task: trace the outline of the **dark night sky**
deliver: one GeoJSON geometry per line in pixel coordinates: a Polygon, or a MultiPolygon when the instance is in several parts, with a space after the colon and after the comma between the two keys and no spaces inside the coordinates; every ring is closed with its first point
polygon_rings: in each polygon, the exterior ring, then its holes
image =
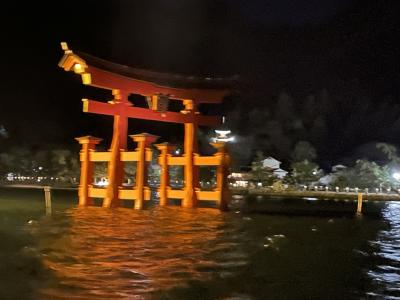
{"type": "MultiPolygon", "coordinates": [[[[399,1],[313,0],[292,1],[288,0],[254,1],[229,0],[221,1],[198,0],[154,1],[82,1],[45,3],[18,1],[1,5],[2,67],[1,80],[0,122],[11,132],[9,141],[0,140],[0,147],[26,143],[30,145],[47,143],[73,145],[73,137],[89,133],[104,136],[110,133],[111,121],[109,117],[90,116],[82,113],[80,99],[93,92],[82,87],[77,77],[58,68],[57,63],[62,54],[58,42],[67,41],[71,47],[108,59],[133,66],[164,71],[210,75],[226,75],[239,74],[243,82],[240,86],[241,93],[227,108],[245,115],[255,108],[259,111],[276,109],[278,95],[283,92],[289,94],[296,107],[294,114],[302,107],[309,95],[328,91],[330,111],[325,113],[323,122],[327,124],[323,135],[307,137],[317,149],[322,164],[328,165],[346,157],[352,157],[362,150],[363,145],[377,141],[391,142],[400,147],[400,109],[398,105],[400,94],[400,59],[398,41],[400,37],[399,1]],[[362,115],[358,112],[367,106],[362,115]]],[[[130,131],[160,131],[162,126],[135,122],[130,131]]],[[[300,138],[284,129],[281,136],[290,136],[289,149],[300,138]]],[[[279,157],[279,148],[266,146],[264,150],[279,157]]],[[[249,118],[247,127],[255,126],[249,118]]],[[[286,121],[275,116],[278,123],[286,121]]],[[[251,151],[260,146],[253,144],[251,151]]],[[[237,124],[239,135],[242,126],[237,124]]],[[[288,156],[282,149],[281,156],[288,156]]]]}

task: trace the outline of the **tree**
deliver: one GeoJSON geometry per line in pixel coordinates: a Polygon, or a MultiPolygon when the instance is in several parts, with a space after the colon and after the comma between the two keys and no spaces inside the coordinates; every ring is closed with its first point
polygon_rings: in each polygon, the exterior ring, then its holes
{"type": "Polygon", "coordinates": [[[295,183],[304,185],[308,185],[316,181],[321,177],[323,172],[322,171],[316,163],[312,162],[311,162],[306,159],[300,162],[296,162],[292,163],[292,177],[295,183]]]}
{"type": "Polygon", "coordinates": [[[394,165],[400,165],[400,158],[397,153],[397,148],[393,145],[385,143],[377,143],[376,146],[379,149],[386,155],[390,163],[394,165]]]}
{"type": "Polygon", "coordinates": [[[306,160],[312,162],[310,161],[314,161],[317,157],[316,151],[314,147],[307,141],[300,141],[296,143],[294,150],[291,156],[292,156],[292,160],[295,162],[302,162],[306,160]]]}
{"type": "Polygon", "coordinates": [[[28,176],[33,175],[33,167],[31,157],[31,151],[24,147],[13,147],[10,151],[1,155],[2,157],[1,159],[5,167],[6,172],[12,172],[12,173],[28,175],[28,176]]]}
{"type": "Polygon", "coordinates": [[[373,161],[370,161],[366,159],[361,159],[357,160],[354,166],[342,170],[336,174],[336,180],[332,183],[342,188],[348,186],[362,188],[381,188],[398,187],[399,182],[393,178],[392,174],[399,169],[400,161],[396,147],[390,144],[384,143],[377,143],[376,148],[380,149],[386,156],[386,164],[380,165],[373,161]]]}
{"type": "Polygon", "coordinates": [[[107,173],[108,167],[108,163],[106,162],[95,162],[94,165],[93,176],[96,178],[100,178],[109,176],[108,175],[108,171],[107,173]]]}
{"type": "Polygon", "coordinates": [[[55,176],[60,177],[61,181],[74,183],[79,174],[79,165],[78,158],[70,150],[60,149],[52,150],[50,154],[51,156],[51,169],[50,173],[55,176]]]}
{"type": "Polygon", "coordinates": [[[390,169],[387,165],[383,166],[378,165],[377,163],[362,159],[356,161],[356,164],[352,167],[347,168],[339,172],[337,178],[334,183],[336,185],[343,188],[343,187],[350,186],[361,188],[391,187],[394,183],[391,173],[390,169]]]}
{"type": "Polygon", "coordinates": [[[169,168],[169,172],[170,182],[173,187],[182,187],[183,185],[184,174],[184,170],[183,166],[170,166],[169,168]]]}
{"type": "Polygon", "coordinates": [[[276,104],[275,113],[275,118],[276,120],[280,120],[283,122],[289,122],[295,118],[294,100],[290,97],[288,93],[284,92],[283,92],[278,95],[276,104]]]}
{"type": "Polygon", "coordinates": [[[13,169],[13,167],[12,160],[13,162],[14,158],[15,157],[8,153],[0,153],[0,175],[3,175],[12,171],[13,169]]]}

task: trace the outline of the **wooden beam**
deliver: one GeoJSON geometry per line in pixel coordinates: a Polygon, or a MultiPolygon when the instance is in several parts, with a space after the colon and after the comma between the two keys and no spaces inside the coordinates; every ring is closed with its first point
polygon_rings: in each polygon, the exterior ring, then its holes
{"type": "Polygon", "coordinates": [[[121,161],[126,161],[131,162],[138,161],[138,158],[139,156],[137,151],[121,151],[120,157],[121,161]]]}
{"type": "Polygon", "coordinates": [[[118,113],[118,111],[116,105],[114,104],[105,103],[86,99],[82,99],[83,105],[83,112],[99,114],[108,115],[114,115],[118,113]]]}
{"type": "Polygon", "coordinates": [[[95,198],[104,198],[106,194],[106,189],[102,188],[95,188],[91,186],[89,188],[89,196],[95,198]]]}
{"type": "Polygon", "coordinates": [[[185,165],[185,158],[182,156],[177,157],[171,156],[169,155],[167,158],[167,164],[170,166],[181,166],[185,165]]]}
{"type": "Polygon", "coordinates": [[[172,199],[182,199],[184,197],[185,193],[185,191],[180,189],[175,189],[167,188],[167,198],[172,199]]]}
{"type": "Polygon", "coordinates": [[[90,152],[89,154],[89,158],[91,162],[106,162],[110,161],[110,158],[111,156],[110,152],[90,152]]]}
{"type": "Polygon", "coordinates": [[[219,166],[221,163],[221,159],[220,157],[212,156],[201,156],[197,154],[195,154],[194,157],[194,165],[199,166],[219,166]]]}
{"type": "Polygon", "coordinates": [[[87,99],[83,99],[83,112],[107,115],[120,115],[124,117],[164,122],[175,123],[195,123],[201,126],[209,126],[211,127],[216,126],[222,123],[222,118],[218,116],[204,116],[193,113],[189,113],[185,114],[177,112],[158,112],[150,109],[138,107],[128,106],[123,103],[114,103],[116,104],[105,103],[87,99]]]}
{"type": "Polygon", "coordinates": [[[150,82],[139,80],[123,76],[106,71],[90,66],[86,70],[86,72],[91,74],[91,81],[90,85],[111,90],[118,89],[126,91],[130,93],[139,94],[145,96],[151,96],[159,93],[168,95],[172,98],[181,100],[188,99],[192,99],[197,103],[221,103],[224,97],[229,94],[229,90],[205,89],[200,89],[190,88],[186,89],[180,88],[176,88],[158,85],[150,82]]]}
{"type": "Polygon", "coordinates": [[[198,200],[205,201],[215,201],[220,202],[221,198],[221,194],[220,191],[203,191],[197,190],[196,192],[197,198],[198,200]]]}

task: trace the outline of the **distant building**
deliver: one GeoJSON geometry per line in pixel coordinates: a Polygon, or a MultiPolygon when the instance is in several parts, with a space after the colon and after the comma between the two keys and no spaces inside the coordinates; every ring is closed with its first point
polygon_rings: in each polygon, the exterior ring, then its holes
{"type": "Polygon", "coordinates": [[[332,173],[335,173],[343,170],[347,168],[347,166],[340,164],[332,166],[332,173]]]}
{"type": "Polygon", "coordinates": [[[337,179],[339,175],[338,173],[341,171],[345,170],[347,167],[347,166],[340,164],[332,166],[331,173],[324,176],[319,179],[319,183],[326,186],[332,185],[337,179]]]}
{"type": "Polygon", "coordinates": [[[288,173],[288,171],[286,171],[280,168],[273,170],[273,174],[277,177],[281,179],[285,177],[288,173]]]}
{"type": "Polygon", "coordinates": [[[272,157],[267,157],[267,158],[263,160],[263,167],[266,168],[270,169],[274,175],[280,179],[284,178],[288,173],[288,172],[280,168],[280,166],[281,162],[272,157]]]}
{"type": "Polygon", "coordinates": [[[275,169],[279,169],[280,167],[281,162],[277,160],[272,157],[267,157],[267,158],[263,160],[263,167],[266,168],[275,169]]]}
{"type": "Polygon", "coordinates": [[[234,172],[229,175],[228,174],[228,179],[231,183],[233,187],[248,187],[249,183],[250,175],[248,172],[234,172]]]}
{"type": "MultiPolygon", "coordinates": [[[[240,170],[232,173],[228,176],[229,181],[231,186],[236,187],[249,187],[249,182],[254,179],[251,173],[251,167],[242,167],[240,170]]],[[[262,164],[263,168],[267,169],[275,176],[280,179],[283,179],[288,173],[288,172],[280,168],[281,162],[277,160],[272,157],[267,157],[266,159],[262,160],[262,164]]],[[[257,183],[261,186],[262,183],[257,183]]]]}
{"type": "Polygon", "coordinates": [[[332,183],[336,180],[337,176],[334,174],[328,174],[324,176],[319,179],[319,184],[324,185],[322,186],[327,186],[332,185],[332,183]]]}

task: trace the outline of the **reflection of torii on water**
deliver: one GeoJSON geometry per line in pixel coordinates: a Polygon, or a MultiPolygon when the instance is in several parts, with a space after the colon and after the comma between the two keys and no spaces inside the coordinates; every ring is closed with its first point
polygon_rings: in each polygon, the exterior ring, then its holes
{"type": "MultiPolygon", "coordinates": [[[[184,165],[184,174],[185,186],[183,194],[179,194],[184,207],[192,207],[196,205],[196,194],[205,195],[206,194],[195,189],[198,184],[194,170],[197,165],[206,165],[211,162],[218,167],[227,164],[223,158],[218,165],[207,157],[200,157],[197,153],[197,143],[196,132],[198,126],[215,126],[221,123],[221,118],[217,116],[205,116],[198,113],[197,106],[202,103],[216,104],[221,103],[223,99],[229,92],[227,87],[232,83],[232,79],[195,78],[180,75],[155,72],[133,68],[113,63],[82,53],[76,54],[68,48],[67,43],[62,43],[62,48],[65,52],[59,64],[65,71],[73,71],[82,76],[82,82],[86,85],[112,90],[113,100],[105,103],[87,99],[83,99],[83,112],[114,116],[114,126],[108,174],[109,182],[103,206],[111,206],[118,198],[118,187],[122,185],[123,175],[123,163],[120,159],[118,152],[127,150],[128,119],[132,118],[184,124],[184,154],[178,165],[184,165]],[[129,94],[139,94],[146,97],[150,108],[135,107],[128,99],[129,94]],[[182,101],[185,109],[180,112],[167,111],[169,99],[182,101]]],[[[80,197],[90,199],[90,179],[81,178],[80,197]]],[[[143,151],[148,144],[156,140],[155,136],[147,135],[141,136],[137,135],[133,138],[139,143],[143,141],[143,151]]],[[[94,150],[94,146],[100,139],[88,140],[88,137],[78,139],[82,145],[89,144],[86,148],[87,153],[94,150]]],[[[88,154],[86,164],[81,155],[81,169],[90,175],[90,158],[88,154]]],[[[157,146],[166,158],[171,148],[166,144],[161,144],[157,146]]],[[[223,185],[225,174],[220,174],[220,189],[227,189],[223,185]]],[[[219,145],[214,145],[220,154],[224,152],[224,148],[219,145]]],[[[166,177],[161,178],[164,191],[167,187],[166,177]]],[[[139,157],[138,166],[144,168],[145,157],[142,162],[139,157]]],[[[164,163],[164,168],[168,169],[168,160],[160,158],[164,163]]],[[[143,178],[139,178],[139,184],[143,184],[143,178]]]]}

